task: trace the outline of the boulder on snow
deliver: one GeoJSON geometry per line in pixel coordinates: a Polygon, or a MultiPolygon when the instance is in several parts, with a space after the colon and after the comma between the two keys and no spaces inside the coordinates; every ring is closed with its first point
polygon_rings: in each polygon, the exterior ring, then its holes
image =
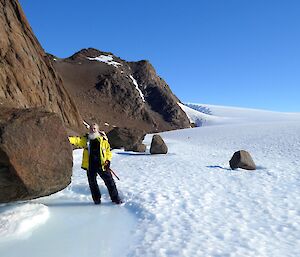
{"type": "Polygon", "coordinates": [[[136,144],[136,145],[125,148],[125,151],[142,152],[145,152],[146,150],[146,145],[144,144],[136,144]]]}
{"type": "Polygon", "coordinates": [[[163,140],[160,135],[154,135],[152,139],[150,150],[150,153],[153,154],[165,154],[169,151],[168,150],[167,146],[163,140]]]}
{"type": "Polygon", "coordinates": [[[256,168],[256,166],[249,152],[248,152],[244,150],[236,151],[229,162],[231,169],[235,169],[240,168],[248,170],[255,170],[256,168]]]}
{"type": "Polygon", "coordinates": [[[116,127],[107,133],[108,140],[110,144],[111,148],[115,149],[116,148],[120,148],[124,147],[125,149],[129,149],[136,145],[138,145],[142,144],[142,142],[145,136],[146,135],[144,131],[136,129],[122,128],[116,127]]]}
{"type": "Polygon", "coordinates": [[[72,168],[72,149],[68,141],[67,135],[61,120],[57,114],[47,112],[40,109],[0,109],[0,202],[3,203],[20,200],[26,200],[49,195],[65,188],[71,182],[72,168]]]}

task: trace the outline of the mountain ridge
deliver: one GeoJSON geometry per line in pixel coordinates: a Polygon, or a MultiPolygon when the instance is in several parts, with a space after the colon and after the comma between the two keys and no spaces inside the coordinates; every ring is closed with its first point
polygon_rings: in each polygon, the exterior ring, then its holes
{"type": "Polygon", "coordinates": [[[109,52],[105,52],[92,48],[87,48],[79,51],[67,58],[52,58],[53,65],[61,77],[69,93],[75,100],[83,118],[89,122],[96,122],[100,123],[100,127],[105,130],[109,130],[109,128],[102,125],[105,123],[114,126],[138,128],[150,132],[162,131],[190,127],[189,119],[176,103],[181,101],[174,95],[165,81],[157,75],[155,70],[149,61],[143,60],[136,62],[128,62],[120,58],[109,52]]]}

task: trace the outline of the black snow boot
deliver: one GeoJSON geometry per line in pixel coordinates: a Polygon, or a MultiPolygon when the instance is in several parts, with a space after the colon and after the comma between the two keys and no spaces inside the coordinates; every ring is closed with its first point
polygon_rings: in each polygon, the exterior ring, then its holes
{"type": "Polygon", "coordinates": [[[122,204],[123,202],[120,198],[112,201],[116,204],[122,204]]]}

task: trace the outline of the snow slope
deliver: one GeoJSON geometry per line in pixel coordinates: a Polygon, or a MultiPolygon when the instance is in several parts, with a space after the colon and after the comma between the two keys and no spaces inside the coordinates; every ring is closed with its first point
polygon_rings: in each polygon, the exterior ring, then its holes
{"type": "Polygon", "coordinates": [[[262,110],[232,107],[210,105],[204,104],[199,104],[187,103],[184,105],[178,102],[178,104],[187,114],[190,120],[195,123],[197,127],[203,126],[220,125],[242,123],[244,124],[262,122],[276,122],[281,120],[285,121],[299,119],[300,113],[284,113],[262,110]]]}
{"type": "MultiPolygon", "coordinates": [[[[225,107],[211,106],[203,108],[207,114],[199,113],[200,117],[213,118],[202,127],[161,133],[169,148],[168,155],[138,154],[121,150],[114,151],[112,166],[122,180],[116,182],[119,190],[126,203],[121,206],[111,204],[105,187],[102,181],[98,180],[103,194],[101,207],[92,205],[86,177],[80,169],[81,150],[74,151],[74,173],[71,186],[54,195],[25,203],[2,205],[0,211],[0,257],[19,256],[90,256],[131,256],[219,256],[299,256],[300,234],[300,153],[300,114],[274,113],[263,111],[225,107]],[[234,152],[241,149],[249,150],[258,167],[257,171],[230,170],[228,162],[234,152]],[[28,226],[21,232],[12,228],[17,224],[29,219],[22,208],[30,205],[38,211],[31,216],[31,224],[36,224],[36,217],[40,217],[40,210],[46,208],[45,219],[36,226],[28,226]],[[9,214],[13,212],[18,219],[10,219],[9,214]]],[[[151,135],[147,135],[145,142],[149,148],[151,141],[151,135]]]]}

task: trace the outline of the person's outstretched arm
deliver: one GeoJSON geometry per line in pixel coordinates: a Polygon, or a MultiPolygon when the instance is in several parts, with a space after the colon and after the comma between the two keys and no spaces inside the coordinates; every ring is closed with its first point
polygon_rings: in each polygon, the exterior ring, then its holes
{"type": "Polygon", "coordinates": [[[71,136],[69,137],[68,138],[70,143],[75,146],[79,148],[83,148],[86,147],[86,137],[82,136],[81,137],[77,136],[71,136]]]}

